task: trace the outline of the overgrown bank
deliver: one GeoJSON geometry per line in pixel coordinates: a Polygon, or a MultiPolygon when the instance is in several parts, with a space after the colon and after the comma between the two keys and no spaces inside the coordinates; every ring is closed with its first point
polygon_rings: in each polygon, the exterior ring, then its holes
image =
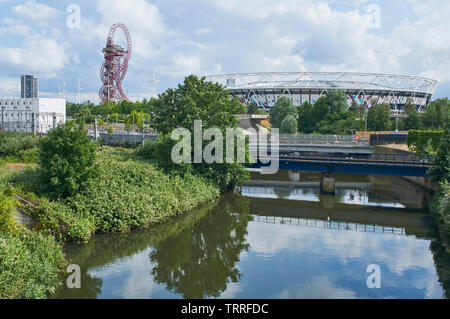
{"type": "Polygon", "coordinates": [[[97,151],[98,158],[96,167],[97,173],[85,190],[67,198],[53,201],[44,196],[40,196],[36,181],[38,172],[34,169],[27,169],[15,177],[14,181],[23,191],[23,195],[33,202],[38,202],[38,208],[30,212],[38,223],[38,227],[55,236],[58,240],[74,242],[87,242],[95,233],[124,232],[162,222],[169,217],[183,213],[218,197],[219,189],[211,183],[201,177],[188,174],[181,176],[175,172],[168,173],[163,171],[154,163],[137,158],[132,150],[103,147],[97,151]]]}
{"type": "MultiPolygon", "coordinates": [[[[218,187],[200,176],[189,174],[179,175],[176,171],[169,172],[161,170],[158,165],[148,160],[138,158],[133,150],[102,147],[97,150],[96,175],[84,190],[64,199],[52,200],[40,191],[38,167],[31,166],[20,172],[7,172],[6,166],[0,167],[4,182],[8,182],[12,191],[8,196],[5,192],[1,192],[0,239],[0,298],[44,298],[51,293],[62,283],[61,276],[66,264],[61,246],[65,242],[86,242],[96,233],[122,232],[163,222],[172,216],[178,215],[217,198],[220,192],[218,187]],[[38,223],[33,232],[17,226],[12,216],[18,204],[14,198],[16,194],[33,203],[34,207],[28,211],[38,223]]],[[[7,186],[2,186],[1,190],[6,190],[7,186]]],[[[20,207],[25,210],[30,207],[20,207]]]]}

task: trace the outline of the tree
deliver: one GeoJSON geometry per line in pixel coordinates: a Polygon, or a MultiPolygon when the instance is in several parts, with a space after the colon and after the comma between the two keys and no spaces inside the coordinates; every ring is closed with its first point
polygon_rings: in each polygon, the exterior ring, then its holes
{"type": "Polygon", "coordinates": [[[277,100],[277,101],[274,106],[270,109],[270,114],[271,124],[273,128],[281,128],[281,122],[287,117],[285,116],[292,115],[295,119],[297,116],[297,110],[290,99],[286,97],[282,97],[277,100]]]}
{"type": "Polygon", "coordinates": [[[238,121],[234,114],[240,114],[245,113],[245,106],[235,97],[231,98],[230,93],[224,90],[223,86],[217,83],[207,82],[204,77],[200,78],[194,75],[186,77],[183,84],[179,84],[177,89],[169,89],[161,95],[159,99],[154,102],[151,126],[160,133],[165,134],[172,132],[176,128],[181,127],[185,128],[193,132],[194,120],[201,120],[204,128],[215,127],[222,129],[236,126],[238,121]]]}
{"type": "Polygon", "coordinates": [[[434,159],[436,165],[430,171],[429,175],[436,181],[441,182],[450,181],[450,127],[446,127],[439,146],[437,149],[437,153],[434,159]]]}
{"type": "Polygon", "coordinates": [[[389,104],[381,103],[383,104],[376,104],[370,107],[368,113],[368,117],[367,121],[369,130],[377,131],[381,131],[390,130],[391,128],[390,113],[391,109],[389,104]]]}
{"type": "Polygon", "coordinates": [[[450,114],[450,100],[447,98],[442,98],[434,101],[430,104],[425,112],[422,116],[422,123],[425,128],[432,129],[440,129],[446,126],[449,120],[450,114]]]}
{"type": "Polygon", "coordinates": [[[75,126],[72,121],[54,129],[49,132],[48,136],[40,141],[39,154],[39,164],[40,176],[42,183],[42,190],[50,195],[54,198],[71,196],[84,189],[95,174],[96,170],[94,165],[96,157],[95,152],[96,146],[88,138],[85,131],[80,128],[75,126]]]}
{"type": "Polygon", "coordinates": [[[420,116],[415,105],[414,105],[410,99],[409,98],[405,106],[406,119],[405,117],[404,122],[403,124],[405,129],[405,130],[409,130],[414,129],[416,130],[420,129],[421,124],[420,121],[420,116]]]}
{"type": "Polygon", "coordinates": [[[248,110],[247,113],[250,114],[256,114],[259,109],[257,104],[254,102],[253,102],[248,106],[248,110]]]}
{"type": "MultiPolygon", "coordinates": [[[[209,128],[217,128],[225,138],[227,129],[236,129],[238,121],[235,115],[245,113],[245,106],[235,97],[231,98],[230,94],[220,84],[205,81],[205,77],[201,78],[192,75],[185,78],[184,83],[179,85],[177,89],[169,89],[161,95],[154,103],[151,126],[159,132],[161,137],[158,143],[167,144],[158,146],[161,153],[156,160],[160,159],[173,163],[170,152],[174,143],[168,136],[176,128],[185,128],[191,133],[191,137],[194,135],[194,120],[202,121],[203,132],[209,128]]],[[[236,155],[234,162],[229,162],[223,157],[223,163],[214,162],[209,164],[204,162],[192,164],[192,171],[210,180],[224,191],[239,184],[248,177],[243,163],[238,163],[236,155]]],[[[176,168],[180,167],[183,171],[187,171],[185,165],[179,164],[173,165],[163,162],[159,162],[163,167],[176,168]]],[[[249,158],[248,143],[244,151],[246,163],[249,158]]],[[[191,138],[191,150],[193,154],[196,146],[193,138],[191,138]]],[[[202,141],[202,147],[204,150],[209,141],[202,141]]],[[[226,142],[223,138],[223,149],[226,149],[226,142]]],[[[237,142],[233,151],[237,154],[237,142]]],[[[225,151],[222,156],[226,156],[225,151]]]]}
{"type": "Polygon", "coordinates": [[[289,114],[284,119],[281,124],[280,133],[285,134],[296,134],[297,132],[297,121],[293,116],[289,114]]]}
{"type": "Polygon", "coordinates": [[[313,106],[312,104],[308,102],[304,102],[301,106],[298,107],[298,130],[303,133],[308,134],[313,133],[313,132],[315,128],[315,124],[313,121],[313,106]]]}

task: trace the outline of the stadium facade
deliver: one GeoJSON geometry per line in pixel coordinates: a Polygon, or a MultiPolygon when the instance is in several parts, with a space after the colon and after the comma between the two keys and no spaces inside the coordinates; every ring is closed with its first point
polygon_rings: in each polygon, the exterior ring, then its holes
{"type": "Polygon", "coordinates": [[[205,77],[209,81],[216,82],[224,85],[226,90],[246,104],[255,103],[262,109],[270,109],[281,96],[289,97],[295,105],[300,105],[307,101],[313,104],[322,95],[331,90],[343,90],[347,97],[348,106],[355,102],[366,107],[379,103],[386,103],[390,105],[393,112],[401,113],[408,99],[410,99],[420,112],[425,111],[435,91],[437,81],[425,77],[389,74],[345,72],[266,72],[264,73],[251,73],[218,75],[205,77]]]}

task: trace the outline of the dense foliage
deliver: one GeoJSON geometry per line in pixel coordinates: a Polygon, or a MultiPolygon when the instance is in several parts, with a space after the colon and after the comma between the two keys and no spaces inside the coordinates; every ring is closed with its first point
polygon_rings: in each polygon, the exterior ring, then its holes
{"type": "Polygon", "coordinates": [[[22,229],[14,232],[0,232],[0,299],[45,298],[49,294],[53,293],[57,287],[61,284],[61,275],[66,263],[61,247],[52,236],[47,236],[41,233],[22,229]]]}
{"type": "Polygon", "coordinates": [[[277,100],[277,101],[274,106],[270,109],[270,116],[271,124],[273,128],[281,128],[282,121],[289,115],[295,118],[297,118],[297,110],[290,99],[286,97],[282,97],[277,100]]]}
{"type": "MultiPolygon", "coordinates": [[[[178,85],[178,89],[167,89],[154,104],[151,122],[151,126],[161,134],[160,140],[154,145],[145,147],[141,154],[147,154],[149,159],[155,159],[161,167],[184,171],[189,171],[196,175],[203,176],[219,187],[222,192],[241,183],[248,175],[244,168],[244,163],[237,163],[236,158],[233,162],[227,163],[224,151],[221,163],[192,163],[194,151],[194,121],[202,121],[202,136],[207,128],[218,128],[223,138],[224,147],[227,129],[237,129],[238,120],[234,115],[245,112],[245,108],[236,97],[231,98],[229,93],[220,84],[208,82],[201,78],[191,75],[185,79],[183,84],[178,85]],[[175,128],[186,128],[191,134],[190,142],[192,154],[185,154],[191,159],[188,163],[174,164],[171,157],[172,148],[175,144],[169,136],[175,128]]],[[[244,151],[246,160],[248,161],[248,142],[244,151]]],[[[202,150],[207,145],[208,141],[202,140],[202,150]]],[[[237,153],[237,143],[235,143],[234,153],[237,153]]]]}
{"type": "Polygon", "coordinates": [[[40,141],[39,156],[39,164],[41,176],[42,190],[55,198],[73,195],[77,192],[86,188],[87,185],[96,172],[94,165],[95,161],[95,145],[88,138],[85,131],[77,127],[71,123],[59,126],[49,132],[48,137],[44,138],[40,141]]]}
{"type": "MultiPolygon", "coordinates": [[[[66,241],[86,242],[94,233],[123,232],[161,222],[172,216],[186,212],[217,197],[219,193],[218,187],[212,185],[204,178],[187,173],[183,177],[173,171],[169,173],[159,170],[155,164],[137,159],[132,150],[103,147],[98,151],[98,174],[88,186],[86,190],[62,200],[51,202],[41,198],[39,208],[33,213],[35,218],[39,223],[41,229],[61,240],[66,241]]],[[[33,179],[28,184],[21,182],[25,190],[33,191],[33,179]]],[[[29,171],[24,173],[29,179],[34,174],[29,171]]]]}
{"type": "Polygon", "coordinates": [[[13,190],[10,186],[0,185],[0,299],[5,298],[45,298],[48,293],[52,293],[61,283],[60,277],[65,261],[61,248],[55,241],[53,237],[41,233],[28,231],[17,224],[14,218],[15,211],[17,206],[13,190]]]}
{"type": "Polygon", "coordinates": [[[296,134],[297,132],[297,120],[291,115],[287,115],[283,120],[281,124],[280,133],[283,134],[296,134]]]}
{"type": "Polygon", "coordinates": [[[368,129],[370,131],[387,131],[392,129],[392,123],[390,117],[391,108],[389,104],[381,103],[383,104],[376,104],[369,108],[367,117],[368,129]]]}
{"type": "Polygon", "coordinates": [[[34,162],[37,158],[37,152],[38,138],[32,135],[10,132],[0,132],[0,157],[11,162],[26,162],[24,163],[34,162]]]}
{"type": "Polygon", "coordinates": [[[178,85],[177,89],[169,89],[161,95],[159,99],[155,101],[153,109],[151,125],[157,131],[162,134],[167,134],[179,127],[185,128],[193,132],[194,120],[201,120],[204,128],[217,127],[222,130],[226,128],[235,127],[238,121],[234,114],[238,114],[245,113],[245,108],[236,97],[231,98],[229,93],[220,84],[205,81],[205,77],[200,79],[192,75],[185,78],[184,83],[178,85]]]}
{"type": "Polygon", "coordinates": [[[302,133],[309,134],[313,133],[328,134],[350,134],[351,130],[361,130],[363,127],[363,120],[357,117],[357,113],[352,110],[347,108],[346,97],[343,91],[336,90],[332,90],[323,95],[313,104],[306,102],[298,107],[298,130],[302,133]]]}
{"type": "Polygon", "coordinates": [[[431,148],[433,150],[438,150],[441,139],[443,135],[443,131],[425,131],[411,130],[408,132],[407,143],[408,147],[413,149],[416,153],[421,154],[427,154],[427,148],[431,148]]]}
{"type": "Polygon", "coordinates": [[[13,196],[12,188],[3,184],[0,184],[0,233],[8,233],[17,230],[17,226],[14,218],[16,203],[13,196]]]}

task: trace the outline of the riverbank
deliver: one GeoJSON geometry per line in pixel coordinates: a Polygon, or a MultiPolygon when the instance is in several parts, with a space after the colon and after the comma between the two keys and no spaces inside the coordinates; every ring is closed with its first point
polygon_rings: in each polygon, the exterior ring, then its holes
{"type": "MultiPolygon", "coordinates": [[[[219,188],[200,176],[186,174],[182,176],[175,172],[163,172],[155,163],[137,157],[134,150],[106,147],[100,147],[97,152],[97,174],[85,191],[63,200],[53,201],[40,193],[37,168],[30,165],[15,171],[4,164],[0,167],[0,182],[11,184],[15,193],[32,205],[22,205],[21,208],[29,213],[37,223],[32,232],[28,231],[31,236],[41,236],[47,241],[43,244],[35,240],[36,247],[42,247],[42,252],[39,248],[32,252],[38,261],[51,239],[58,243],[54,245],[62,253],[59,245],[66,242],[86,243],[94,234],[109,233],[120,233],[161,223],[173,216],[180,215],[217,198],[220,193],[219,188]]],[[[2,272],[0,287],[6,286],[7,278],[14,278],[17,274],[18,261],[5,265],[3,257],[0,265],[2,272]]],[[[1,231],[2,244],[6,247],[17,246],[17,240],[21,241],[21,237],[13,236],[11,231],[1,231]]],[[[0,294],[1,298],[43,298],[43,293],[18,295],[9,289],[0,294]]],[[[60,259],[48,262],[50,274],[46,277],[58,276],[63,263],[60,259]]],[[[33,271],[21,275],[24,281],[32,283],[43,275],[33,271]]],[[[11,251],[5,248],[0,251],[2,258],[7,250],[21,256],[21,251],[11,251]]],[[[55,288],[52,282],[51,286],[39,290],[45,292],[53,291],[55,288]]],[[[26,269],[35,270],[34,264],[28,263],[26,269]]]]}

